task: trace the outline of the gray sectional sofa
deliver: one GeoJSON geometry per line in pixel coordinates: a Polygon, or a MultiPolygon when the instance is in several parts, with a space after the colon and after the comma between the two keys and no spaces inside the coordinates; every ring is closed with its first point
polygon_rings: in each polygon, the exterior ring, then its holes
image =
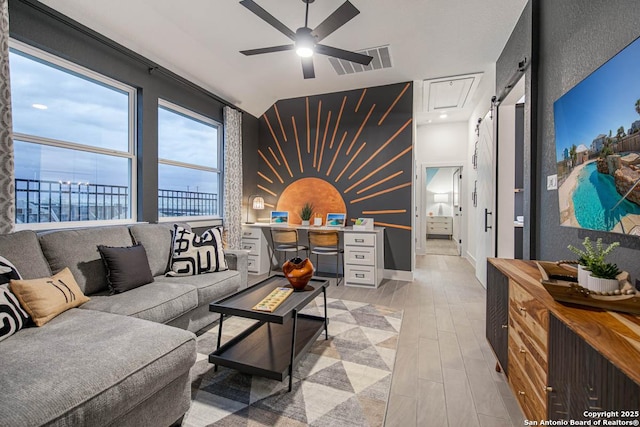
{"type": "Polygon", "coordinates": [[[168,426],[180,420],[191,404],[190,371],[196,359],[195,331],[217,320],[217,315],[208,311],[208,304],[247,286],[247,253],[242,251],[224,251],[230,270],[187,277],[164,277],[170,263],[171,243],[171,227],[160,224],[138,224],[130,226],[113,226],[39,233],[24,231],[0,236],[0,254],[12,262],[24,279],[48,277],[69,266],[79,286],[91,300],[80,307],[66,311],[41,327],[27,327],[0,342],[0,424],[14,426],[54,425],[59,426],[168,426]],[[129,246],[139,242],[145,247],[154,282],[119,294],[109,295],[105,268],[97,248],[98,244],[119,247],[129,246]]]}

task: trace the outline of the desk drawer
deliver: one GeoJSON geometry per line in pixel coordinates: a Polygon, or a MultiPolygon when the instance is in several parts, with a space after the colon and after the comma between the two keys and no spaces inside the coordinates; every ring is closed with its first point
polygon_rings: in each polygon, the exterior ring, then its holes
{"type": "Polygon", "coordinates": [[[367,266],[361,266],[345,265],[345,279],[347,283],[370,285],[375,286],[375,268],[367,266]]]}
{"type": "Polygon", "coordinates": [[[344,233],[344,244],[354,246],[375,246],[375,235],[371,233],[344,233]]]}
{"type": "Polygon", "coordinates": [[[247,227],[242,229],[242,238],[246,238],[259,239],[262,235],[262,229],[258,228],[251,228],[247,227]]]}
{"type": "Polygon", "coordinates": [[[258,263],[259,258],[257,256],[253,255],[248,255],[247,264],[248,268],[248,272],[254,273],[258,273],[259,271],[259,261],[258,263]]]}
{"type": "Polygon", "coordinates": [[[253,240],[243,239],[241,249],[246,250],[248,250],[250,254],[258,255],[258,247],[259,241],[253,240]]]}
{"type": "Polygon", "coordinates": [[[375,249],[372,247],[351,247],[347,246],[345,250],[345,262],[349,264],[375,266],[375,249]]]}

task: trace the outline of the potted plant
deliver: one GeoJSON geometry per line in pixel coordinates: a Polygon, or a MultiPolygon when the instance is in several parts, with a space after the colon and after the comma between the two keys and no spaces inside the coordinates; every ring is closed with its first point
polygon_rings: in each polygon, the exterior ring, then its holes
{"type": "MultiPolygon", "coordinates": [[[[592,271],[595,267],[599,275],[606,275],[606,271],[612,267],[603,267],[606,265],[612,265],[605,262],[606,257],[619,245],[619,242],[614,242],[605,248],[600,237],[596,240],[595,248],[588,235],[582,243],[584,250],[578,248],[572,245],[568,245],[568,249],[578,255],[578,281],[581,286],[591,289],[590,284],[592,271]]],[[[594,283],[594,286],[601,286],[594,283]]],[[[618,269],[614,266],[616,271],[618,269]]]]}
{"type": "Polygon", "coordinates": [[[591,266],[591,272],[588,281],[588,288],[596,292],[612,292],[619,289],[619,282],[617,277],[620,272],[616,264],[608,263],[596,263],[591,266]]]}
{"type": "Polygon", "coordinates": [[[313,210],[314,208],[312,203],[306,202],[303,206],[300,211],[300,216],[302,220],[302,225],[305,226],[309,226],[310,224],[310,220],[313,214],[313,210]]]}

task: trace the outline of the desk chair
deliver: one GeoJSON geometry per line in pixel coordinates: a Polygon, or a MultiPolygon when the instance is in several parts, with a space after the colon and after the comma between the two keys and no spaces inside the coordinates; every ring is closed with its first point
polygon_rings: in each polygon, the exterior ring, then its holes
{"type": "Polygon", "coordinates": [[[328,231],[308,230],[308,236],[310,252],[316,255],[316,265],[318,265],[318,256],[322,255],[325,256],[336,256],[336,285],[339,285],[340,281],[339,274],[339,260],[340,254],[344,254],[344,250],[340,246],[340,233],[337,231],[328,231]]]}
{"type": "MultiPolygon", "coordinates": [[[[273,253],[280,252],[288,253],[291,252],[296,252],[297,257],[300,250],[305,250],[307,258],[309,249],[308,246],[300,245],[298,241],[298,233],[296,229],[277,229],[272,227],[270,230],[271,236],[273,253]]],[[[270,259],[269,266],[269,277],[272,269],[272,263],[270,259]]]]}

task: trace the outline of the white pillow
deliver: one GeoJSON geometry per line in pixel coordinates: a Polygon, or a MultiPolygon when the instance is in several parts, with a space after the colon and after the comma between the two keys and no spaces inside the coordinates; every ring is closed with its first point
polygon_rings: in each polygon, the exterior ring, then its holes
{"type": "Polygon", "coordinates": [[[14,265],[10,261],[0,255],[0,284],[10,283],[11,279],[17,280],[21,280],[22,278],[14,265]]]}
{"type": "Polygon", "coordinates": [[[29,318],[27,313],[21,307],[16,297],[9,289],[7,284],[0,285],[0,341],[14,334],[19,330],[23,328],[29,318]]]}
{"type": "Polygon", "coordinates": [[[174,226],[171,269],[166,275],[169,276],[187,276],[220,271],[229,270],[224,255],[222,241],[222,227],[214,227],[207,230],[200,236],[195,233],[176,224],[174,226]]]}

